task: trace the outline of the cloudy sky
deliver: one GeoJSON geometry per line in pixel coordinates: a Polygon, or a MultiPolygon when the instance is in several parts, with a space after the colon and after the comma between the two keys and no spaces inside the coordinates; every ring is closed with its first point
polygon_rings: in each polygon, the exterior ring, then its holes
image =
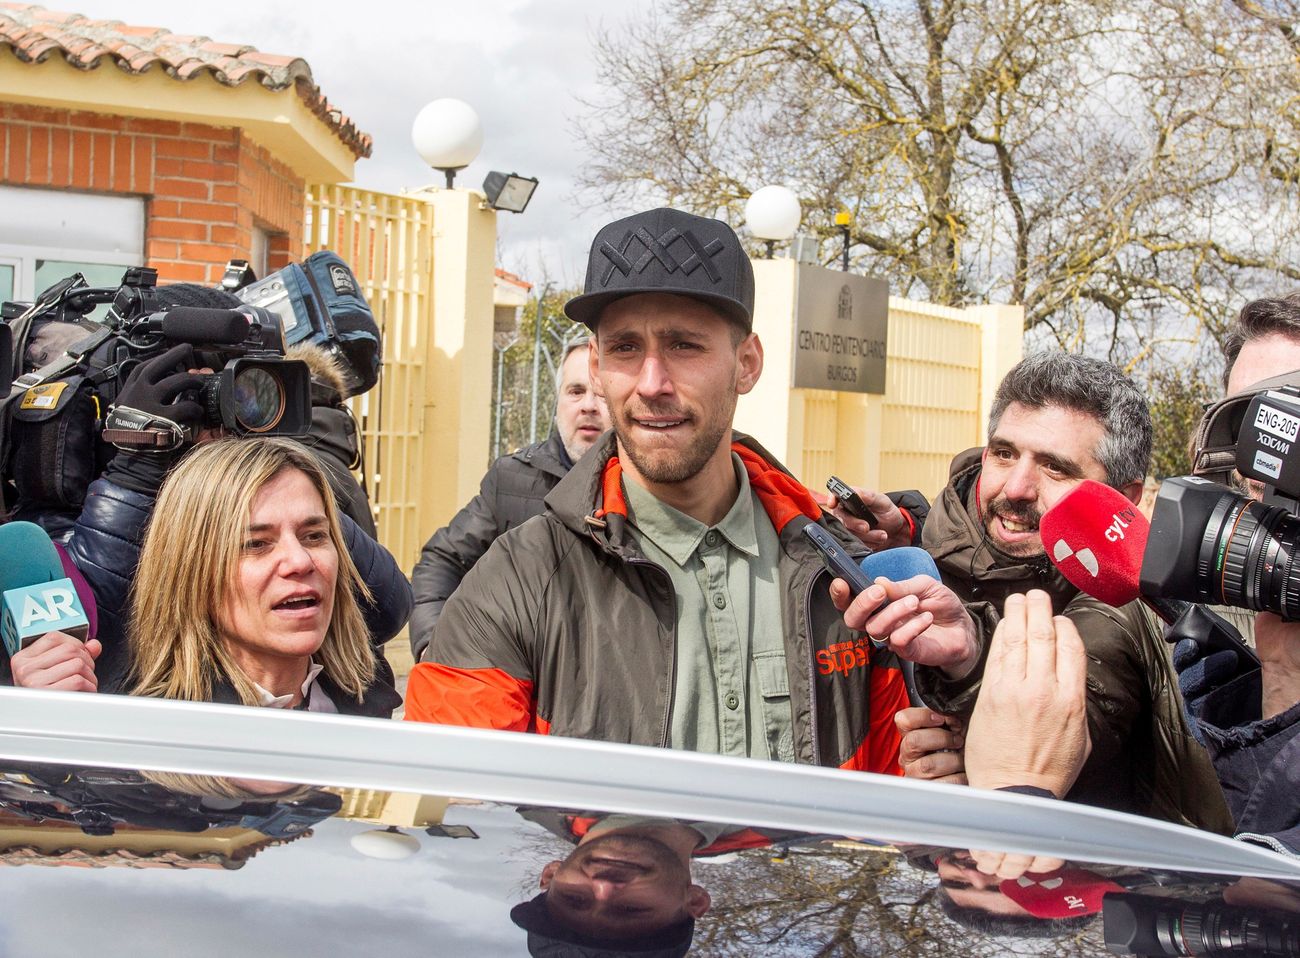
{"type": "Polygon", "coordinates": [[[587,245],[601,222],[632,211],[607,207],[574,213],[574,179],[583,159],[572,129],[582,109],[579,99],[594,93],[596,80],[589,50],[594,36],[603,29],[615,29],[642,4],[597,3],[592,0],[434,0],[418,4],[401,0],[314,0],[310,5],[284,0],[225,0],[215,3],[178,3],[173,0],[36,0],[46,8],[208,36],[219,41],[251,44],[263,52],[302,56],[325,94],[375,140],[372,157],[357,163],[355,180],[364,187],[395,192],[442,181],[416,155],[410,139],[411,122],[424,103],[443,96],[467,100],[479,113],[486,137],[479,159],[458,176],[458,185],[478,187],[491,168],[535,176],[542,182],[525,215],[499,214],[499,262],[537,282],[547,277],[568,287],[582,283],[587,245]]]}

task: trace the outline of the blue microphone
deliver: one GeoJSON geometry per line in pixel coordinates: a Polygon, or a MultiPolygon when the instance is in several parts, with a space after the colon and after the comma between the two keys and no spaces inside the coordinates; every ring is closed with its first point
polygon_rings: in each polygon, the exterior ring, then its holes
{"type": "MultiPolygon", "coordinates": [[[[938,567],[930,554],[921,548],[908,546],[889,549],[871,554],[860,561],[858,565],[871,583],[880,576],[896,583],[919,575],[926,575],[941,581],[938,567]]],[[[900,658],[899,663],[910,701],[913,706],[929,707],[922,699],[916,687],[914,663],[900,658]]]]}
{"type": "Polygon", "coordinates": [[[926,575],[941,581],[939,570],[932,556],[924,550],[917,547],[907,546],[889,549],[871,554],[860,561],[859,565],[870,581],[883,577],[894,582],[902,581],[918,575],[926,575]]]}
{"type": "Polygon", "coordinates": [[[48,632],[61,631],[85,641],[89,631],[89,620],[75,584],[67,575],[59,554],[48,535],[40,526],[27,522],[11,522],[0,526],[0,631],[8,654],[12,656],[31,642],[48,632]]]}

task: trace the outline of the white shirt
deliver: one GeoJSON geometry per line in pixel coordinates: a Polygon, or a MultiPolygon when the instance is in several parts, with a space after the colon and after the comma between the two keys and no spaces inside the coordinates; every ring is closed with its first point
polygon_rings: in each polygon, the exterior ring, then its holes
{"type": "MultiPolygon", "coordinates": [[[[323,664],[312,662],[301,688],[302,699],[307,703],[306,711],[337,714],[337,708],[326,693],[316,687],[316,681],[323,668],[323,664]]],[[[291,693],[279,696],[275,696],[254,681],[253,685],[260,697],[259,705],[263,707],[280,708],[290,708],[294,697],[291,693]]]]}

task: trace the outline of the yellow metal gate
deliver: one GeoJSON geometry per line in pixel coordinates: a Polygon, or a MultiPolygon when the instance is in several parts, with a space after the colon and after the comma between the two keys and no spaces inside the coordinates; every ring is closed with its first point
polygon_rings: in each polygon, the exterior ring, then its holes
{"type": "Polygon", "coordinates": [[[377,387],[350,402],[364,438],[363,478],[376,516],[379,538],[408,572],[417,557],[430,516],[422,494],[419,472],[405,465],[423,461],[423,407],[427,389],[428,359],[433,321],[433,206],[424,200],[336,185],[308,187],[304,256],[325,248],[335,251],[351,265],[383,333],[383,370],[377,387]]]}

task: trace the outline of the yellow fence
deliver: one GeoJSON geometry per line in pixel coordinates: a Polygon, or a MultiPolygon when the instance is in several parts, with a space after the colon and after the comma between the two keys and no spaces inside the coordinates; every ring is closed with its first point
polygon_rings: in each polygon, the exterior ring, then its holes
{"type": "Polygon", "coordinates": [[[423,406],[432,323],[433,266],[432,262],[433,206],[423,200],[335,185],[309,187],[304,256],[322,249],[332,249],[351,265],[383,333],[383,367],[379,384],[371,392],[350,401],[364,440],[364,481],[375,513],[380,539],[406,569],[411,569],[423,540],[427,509],[422,508],[419,473],[407,464],[422,461],[423,406]]]}
{"type": "Polygon", "coordinates": [[[885,491],[914,488],[931,497],[946,485],[950,462],[959,451],[985,443],[988,407],[997,383],[1020,356],[1020,309],[1008,307],[949,308],[891,297],[889,304],[886,391],[883,397],[818,390],[804,391],[801,478],[818,489],[836,470],[846,470],[842,477],[885,491]]]}
{"type": "Polygon", "coordinates": [[[1019,309],[952,309],[890,297],[889,362],[880,437],[881,482],[884,489],[919,488],[929,496],[946,485],[950,462],[955,453],[986,442],[987,413],[994,388],[1020,355],[1022,317],[1019,309]],[[989,324],[1010,320],[1011,350],[991,349],[989,324]]]}
{"type": "Polygon", "coordinates": [[[885,394],[879,395],[793,388],[793,323],[798,294],[798,270],[790,260],[755,260],[756,294],[755,328],[764,344],[766,359],[761,383],[738,405],[736,427],[757,437],[809,487],[820,490],[829,476],[837,475],[853,484],[884,491],[917,488],[930,497],[946,484],[950,460],[960,451],[984,443],[988,408],[1001,377],[1021,358],[1023,311],[1017,306],[986,306],[958,309],[890,297],[885,394]]]}

